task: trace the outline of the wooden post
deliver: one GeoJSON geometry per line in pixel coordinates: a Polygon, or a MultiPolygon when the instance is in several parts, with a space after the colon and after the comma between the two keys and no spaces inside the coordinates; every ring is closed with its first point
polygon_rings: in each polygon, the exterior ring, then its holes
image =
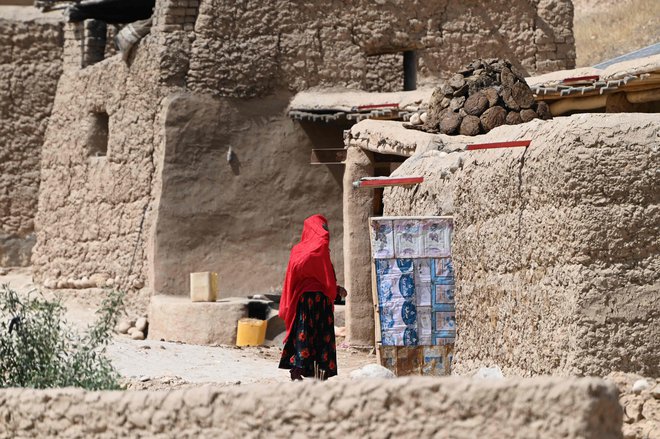
{"type": "Polygon", "coordinates": [[[347,341],[350,345],[359,346],[372,346],[374,342],[374,319],[371,278],[371,263],[369,218],[372,214],[373,196],[373,190],[362,190],[353,188],[353,182],[363,177],[371,177],[374,173],[374,154],[357,147],[350,147],[347,151],[343,181],[344,254],[344,268],[345,286],[349,295],[346,303],[346,317],[347,341]]]}

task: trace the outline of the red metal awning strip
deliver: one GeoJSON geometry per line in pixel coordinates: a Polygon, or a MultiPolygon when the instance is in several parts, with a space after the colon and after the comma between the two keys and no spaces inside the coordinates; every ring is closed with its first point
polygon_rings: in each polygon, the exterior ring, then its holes
{"type": "Polygon", "coordinates": [[[468,145],[466,149],[469,151],[473,150],[490,149],[496,148],[517,147],[527,147],[531,144],[531,140],[520,140],[518,141],[502,142],[475,144],[468,145]]]}
{"type": "Polygon", "coordinates": [[[566,78],[562,80],[562,83],[580,82],[583,81],[596,81],[600,79],[600,75],[587,75],[589,76],[584,76],[576,77],[566,78]]]}
{"type": "Polygon", "coordinates": [[[375,178],[361,179],[353,183],[353,186],[357,188],[366,188],[364,187],[374,188],[390,186],[396,186],[418,184],[424,181],[423,177],[384,177],[380,178],[375,178]]]}

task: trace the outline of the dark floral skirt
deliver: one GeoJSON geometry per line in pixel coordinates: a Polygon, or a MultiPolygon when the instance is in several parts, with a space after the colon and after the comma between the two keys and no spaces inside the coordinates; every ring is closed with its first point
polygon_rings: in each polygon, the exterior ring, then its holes
{"type": "Polygon", "coordinates": [[[337,375],[336,352],[334,325],[333,305],[322,292],[305,292],[301,296],[297,306],[296,318],[289,336],[283,350],[279,368],[286,369],[300,368],[304,377],[315,377],[315,366],[321,371],[325,371],[324,377],[328,378],[337,375]]]}

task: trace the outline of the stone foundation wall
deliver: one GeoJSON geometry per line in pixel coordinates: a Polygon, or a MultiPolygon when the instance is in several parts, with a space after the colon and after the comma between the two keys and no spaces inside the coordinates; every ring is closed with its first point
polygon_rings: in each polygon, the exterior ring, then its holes
{"type": "Polygon", "coordinates": [[[0,391],[0,437],[209,437],[227,438],[246,437],[332,437],[448,437],[457,438],[496,437],[519,438],[539,437],[577,439],[622,439],[622,410],[618,402],[616,387],[599,379],[573,379],[537,378],[529,380],[484,381],[461,378],[415,378],[411,379],[373,380],[248,386],[224,388],[202,387],[185,390],[161,391],[91,392],[72,389],[42,390],[9,389],[0,391]]]}
{"type": "Polygon", "coordinates": [[[453,250],[456,272],[456,310],[458,331],[454,371],[465,374],[482,366],[499,365],[506,375],[605,375],[614,369],[657,377],[660,373],[660,245],[657,238],[660,232],[659,151],[656,144],[660,128],[655,114],[584,115],[495,129],[486,136],[454,139],[439,135],[436,140],[441,150],[451,145],[523,139],[532,139],[531,147],[454,153],[428,151],[405,162],[394,174],[403,175],[424,174],[426,181],[414,189],[394,188],[385,192],[385,215],[455,215],[453,250]]]}
{"type": "Polygon", "coordinates": [[[31,251],[36,239],[34,233],[34,218],[37,208],[40,172],[41,147],[53,104],[57,82],[61,72],[62,34],[63,23],[59,17],[47,16],[27,7],[0,6],[0,266],[24,266],[30,264],[31,251]]]}
{"type": "Polygon", "coordinates": [[[285,0],[253,1],[201,0],[190,59],[189,82],[191,89],[226,96],[252,97],[269,94],[278,89],[297,91],[316,86],[345,86],[358,89],[378,91],[403,90],[402,76],[403,66],[400,56],[383,57],[375,63],[375,56],[418,50],[420,83],[433,81],[433,77],[445,76],[478,57],[508,58],[527,73],[540,73],[574,67],[575,52],[572,29],[573,7],[569,0],[517,1],[475,1],[445,0],[412,3],[401,0],[332,2],[323,1],[297,2],[285,0]],[[374,73],[388,81],[374,81],[374,73]],[[373,72],[374,64],[378,66],[379,72],[373,72]]]}

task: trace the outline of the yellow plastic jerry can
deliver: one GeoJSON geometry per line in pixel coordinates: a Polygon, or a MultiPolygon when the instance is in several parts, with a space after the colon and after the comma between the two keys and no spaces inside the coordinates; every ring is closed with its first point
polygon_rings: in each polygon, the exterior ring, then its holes
{"type": "Polygon", "coordinates": [[[262,345],[265,339],[267,325],[267,321],[251,318],[243,318],[238,321],[236,344],[238,346],[257,346],[262,345]]]}

